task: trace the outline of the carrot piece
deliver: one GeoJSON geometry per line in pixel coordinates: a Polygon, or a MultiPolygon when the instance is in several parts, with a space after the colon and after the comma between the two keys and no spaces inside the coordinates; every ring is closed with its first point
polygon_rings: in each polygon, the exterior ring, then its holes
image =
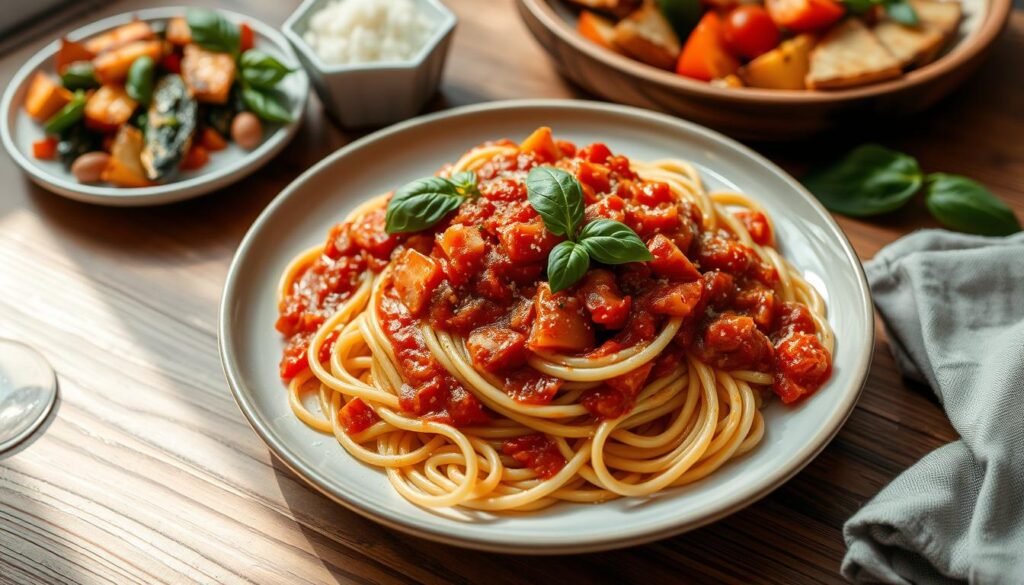
{"type": "Polygon", "coordinates": [[[187,21],[182,17],[175,17],[168,21],[165,37],[167,41],[176,46],[183,46],[191,43],[191,32],[187,21]]]}
{"type": "Polygon", "coordinates": [[[551,129],[548,127],[541,127],[536,130],[521,143],[519,147],[520,151],[525,152],[532,152],[545,162],[553,162],[561,158],[561,152],[553,138],[551,129]]]}
{"type": "Polygon", "coordinates": [[[227,142],[223,136],[212,128],[208,127],[203,129],[200,139],[201,145],[209,151],[214,152],[222,150],[227,147],[227,142]]]}
{"type": "Polygon", "coordinates": [[[29,116],[36,120],[41,122],[48,119],[72,99],[72,93],[59,85],[46,73],[39,71],[34,76],[27,91],[24,106],[29,116]]]}
{"type": "Polygon", "coordinates": [[[182,161],[179,168],[182,170],[196,170],[206,165],[209,161],[209,154],[207,149],[203,146],[199,144],[193,144],[182,161]]]}
{"type": "Polygon", "coordinates": [[[239,25],[240,37],[240,51],[244,52],[254,47],[254,32],[248,24],[243,22],[239,25]]]}
{"type": "Polygon", "coordinates": [[[136,20],[90,39],[84,42],[86,49],[97,55],[121,47],[133,42],[151,39],[155,36],[155,32],[147,22],[136,20]]]}
{"type": "Polygon", "coordinates": [[[72,63],[78,61],[91,61],[96,55],[83,44],[62,37],[60,47],[55,58],[55,65],[58,73],[63,74],[67,67],[72,63]]]}
{"type": "Polygon", "coordinates": [[[677,62],[676,71],[679,75],[705,81],[723,77],[736,72],[740,66],[739,61],[726,50],[722,32],[722,22],[718,14],[714,12],[708,12],[702,18],[689,37],[677,62]]]}
{"type": "Polygon", "coordinates": [[[163,55],[163,46],[160,41],[154,40],[152,41],[136,41],[99,55],[93,61],[96,77],[102,83],[107,84],[120,83],[124,81],[133,62],[139,57],[148,56],[156,62],[160,61],[163,55]]]}
{"type": "Polygon", "coordinates": [[[47,137],[33,142],[32,147],[33,157],[40,160],[52,160],[56,158],[58,141],[55,137],[47,137]]]}

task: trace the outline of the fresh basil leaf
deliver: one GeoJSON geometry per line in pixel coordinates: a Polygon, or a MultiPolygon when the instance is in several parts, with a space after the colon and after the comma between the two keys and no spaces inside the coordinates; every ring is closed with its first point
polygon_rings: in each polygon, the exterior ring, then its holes
{"type": "Polygon", "coordinates": [[[886,3],[886,16],[891,20],[904,25],[915,27],[919,25],[920,21],[916,11],[913,6],[904,0],[897,0],[895,1],[886,3]]]}
{"type": "Polygon", "coordinates": [[[630,262],[652,261],[653,257],[645,244],[633,230],[621,222],[609,219],[598,219],[585,224],[579,236],[579,244],[584,247],[591,257],[599,262],[606,264],[620,264],[630,262]]]}
{"type": "Polygon", "coordinates": [[[385,221],[385,229],[387,233],[403,233],[420,231],[430,227],[442,220],[447,214],[459,207],[465,198],[458,193],[453,183],[440,177],[426,177],[407,184],[397,190],[387,206],[385,221]]]}
{"type": "Polygon", "coordinates": [[[952,229],[968,233],[991,236],[1003,236],[1021,231],[1021,225],[1014,213],[1004,202],[979,183],[962,176],[938,173],[928,175],[925,199],[926,205],[932,215],[944,225],[952,229]]]}
{"type": "Polygon", "coordinates": [[[477,177],[475,173],[471,171],[463,171],[452,174],[450,180],[461,194],[468,196],[472,196],[479,195],[479,191],[477,185],[477,177]]]}
{"type": "Polygon", "coordinates": [[[134,100],[145,106],[149,104],[152,98],[156,66],[154,61],[149,55],[144,55],[135,59],[132,63],[128,71],[125,85],[126,93],[134,100]]]}
{"type": "Polygon", "coordinates": [[[589,255],[582,245],[569,241],[563,241],[554,247],[548,256],[547,275],[552,292],[558,292],[567,288],[575,283],[585,274],[589,267],[589,255]]]}
{"type": "Polygon", "coordinates": [[[272,89],[286,76],[294,71],[280,62],[274,57],[257,49],[249,49],[241,55],[239,62],[241,79],[250,86],[262,89],[272,89]]]}
{"type": "Polygon", "coordinates": [[[186,19],[190,29],[192,42],[204,48],[212,51],[237,54],[240,47],[240,31],[238,26],[227,19],[217,11],[207,9],[191,8],[186,11],[186,19]]]}
{"type": "Polygon", "coordinates": [[[285,104],[284,98],[276,92],[268,90],[263,90],[252,87],[242,87],[242,98],[247,108],[263,120],[276,123],[288,123],[292,121],[292,116],[285,104]]]}
{"type": "Polygon", "coordinates": [[[84,91],[77,90],[70,101],[48,119],[44,124],[44,131],[48,134],[60,134],[69,129],[76,124],[83,118],[86,104],[88,97],[84,91]]]}
{"type": "Polygon", "coordinates": [[[816,170],[805,176],[802,182],[829,210],[855,217],[865,217],[891,212],[901,207],[920,189],[923,182],[923,174],[916,160],[909,156],[878,145],[868,144],[857,148],[836,164],[816,170]]]}
{"type": "Polygon", "coordinates": [[[95,68],[91,61],[76,61],[69,64],[61,75],[62,84],[66,89],[73,90],[98,88],[100,84],[95,75],[95,68]]]}
{"type": "Polygon", "coordinates": [[[534,167],[528,174],[526,181],[529,202],[540,215],[547,229],[556,235],[574,238],[576,231],[584,216],[584,210],[582,189],[575,176],[561,169],[548,166],[534,167]]]}

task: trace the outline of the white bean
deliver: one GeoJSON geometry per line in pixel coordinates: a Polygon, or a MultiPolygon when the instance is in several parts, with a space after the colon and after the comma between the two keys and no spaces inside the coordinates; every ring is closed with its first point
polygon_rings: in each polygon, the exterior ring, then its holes
{"type": "Polygon", "coordinates": [[[96,151],[83,154],[76,158],[71,165],[71,171],[78,181],[82,183],[90,183],[99,181],[104,170],[110,160],[110,156],[107,152],[96,151]]]}
{"type": "Polygon", "coordinates": [[[231,136],[233,141],[243,148],[251,150],[260,144],[262,137],[262,126],[257,116],[250,112],[241,112],[234,117],[231,126],[231,136]]]}

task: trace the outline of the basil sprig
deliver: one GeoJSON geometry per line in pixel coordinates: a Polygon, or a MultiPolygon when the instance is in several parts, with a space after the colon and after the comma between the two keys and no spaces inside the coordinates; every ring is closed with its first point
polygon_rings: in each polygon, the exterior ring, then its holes
{"type": "Polygon", "coordinates": [[[288,123],[292,121],[292,116],[286,105],[286,101],[280,93],[272,90],[264,90],[247,86],[243,84],[241,92],[242,100],[247,108],[260,118],[268,122],[281,123],[288,123]]]}
{"type": "Polygon", "coordinates": [[[465,199],[479,194],[475,174],[469,171],[457,173],[450,179],[433,176],[415,180],[396,190],[387,207],[385,219],[385,232],[390,233],[404,233],[421,231],[434,225],[460,206],[465,199]]]}
{"type": "Polygon", "coordinates": [[[982,185],[966,177],[941,173],[924,174],[916,160],[911,156],[876,145],[868,144],[853,150],[845,158],[834,164],[811,172],[803,180],[804,185],[831,211],[854,217],[867,217],[896,211],[906,205],[925,184],[925,205],[932,215],[946,227],[963,232],[985,235],[1004,235],[1020,231],[1021,226],[1013,211],[982,185]]]}
{"type": "Polygon", "coordinates": [[[651,260],[652,256],[644,243],[634,231],[623,223],[609,219],[600,219],[589,222],[580,230],[584,217],[583,190],[575,175],[558,168],[545,166],[532,169],[526,179],[528,200],[541,217],[548,231],[569,238],[555,247],[549,255],[547,269],[548,279],[552,292],[563,290],[577,282],[586,272],[592,259],[605,264],[618,264],[651,260]]]}
{"type": "Polygon", "coordinates": [[[1012,210],[1003,202],[982,185],[965,177],[941,173],[935,173],[928,176],[925,197],[926,206],[934,217],[945,226],[955,230],[987,236],[1001,236],[1011,234],[1021,230],[1020,223],[1012,210]]]}
{"type": "Polygon", "coordinates": [[[253,48],[244,52],[239,59],[240,74],[242,81],[252,87],[263,89],[272,89],[286,76],[294,71],[279,61],[274,57],[258,49],[253,48]]]}
{"type": "Polygon", "coordinates": [[[190,29],[192,42],[208,50],[219,52],[230,53],[237,56],[240,49],[240,28],[215,10],[191,8],[186,11],[186,20],[190,29]]]}
{"type": "Polygon", "coordinates": [[[912,5],[906,0],[843,0],[846,7],[854,14],[865,14],[871,10],[876,6],[881,6],[885,8],[887,18],[896,22],[909,26],[918,26],[920,21],[916,11],[912,5]]]}

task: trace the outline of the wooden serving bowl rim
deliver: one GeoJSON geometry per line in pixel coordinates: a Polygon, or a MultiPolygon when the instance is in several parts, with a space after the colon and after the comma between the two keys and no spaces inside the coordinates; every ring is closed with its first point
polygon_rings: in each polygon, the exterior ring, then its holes
{"type": "Polygon", "coordinates": [[[562,41],[593,60],[646,82],[677,90],[682,94],[746,104],[827,104],[876,97],[921,86],[968,64],[992,44],[1008,22],[1014,0],[985,0],[987,7],[977,31],[961,41],[948,53],[924,67],[910,71],[893,80],[843,90],[777,90],[753,88],[727,88],[688,78],[647,65],[599,46],[583,38],[555,12],[550,3],[564,0],[518,0],[521,6],[562,41]]]}

